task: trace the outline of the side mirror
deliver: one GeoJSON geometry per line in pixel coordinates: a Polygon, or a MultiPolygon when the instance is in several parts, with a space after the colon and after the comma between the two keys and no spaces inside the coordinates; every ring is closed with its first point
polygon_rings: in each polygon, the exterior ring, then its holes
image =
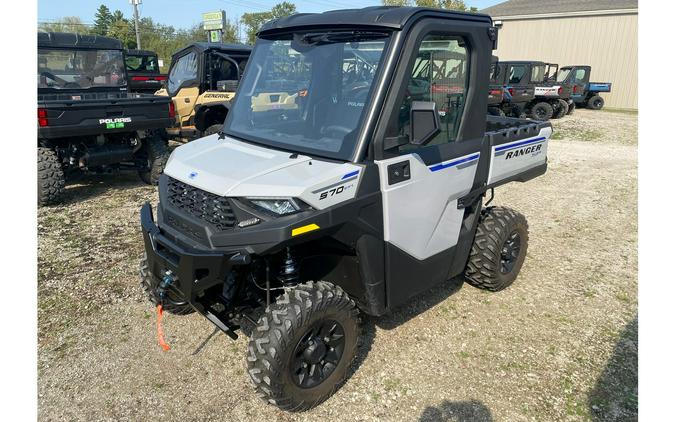
{"type": "Polygon", "coordinates": [[[413,101],[410,113],[411,128],[410,133],[410,144],[417,145],[425,145],[441,132],[440,121],[435,102],[417,101],[413,101]]]}

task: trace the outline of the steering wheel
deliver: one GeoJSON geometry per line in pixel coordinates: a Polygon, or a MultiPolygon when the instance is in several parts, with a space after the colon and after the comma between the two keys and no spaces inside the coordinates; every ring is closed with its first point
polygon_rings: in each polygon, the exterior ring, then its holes
{"type": "Polygon", "coordinates": [[[343,137],[347,135],[353,131],[353,129],[344,126],[336,125],[331,125],[326,127],[323,131],[324,135],[325,134],[331,133],[341,135],[343,137]]]}
{"type": "Polygon", "coordinates": [[[48,71],[42,71],[39,76],[45,76],[50,79],[51,79],[60,84],[64,85],[64,86],[68,84],[69,82],[59,77],[48,71]]]}

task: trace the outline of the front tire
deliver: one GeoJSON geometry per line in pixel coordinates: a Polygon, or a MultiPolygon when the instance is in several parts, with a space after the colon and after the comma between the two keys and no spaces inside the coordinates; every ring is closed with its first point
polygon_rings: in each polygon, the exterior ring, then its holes
{"type": "Polygon", "coordinates": [[[604,99],[598,95],[594,95],[588,100],[587,107],[594,110],[600,110],[604,105],[604,99]]]}
{"type": "Polygon", "coordinates": [[[248,347],[248,371],[257,393],[261,399],[286,411],[303,411],[316,406],[332,395],[341,386],[356,355],[360,335],[359,314],[354,301],[340,288],[324,281],[303,283],[289,289],[265,310],[251,336],[248,347]]]}
{"type": "Polygon", "coordinates": [[[528,240],[528,223],[523,215],[511,209],[502,207],[490,207],[483,211],[476,233],[465,272],[465,277],[468,283],[477,288],[492,291],[500,291],[511,285],[517,276],[523,264],[527,252],[528,240]]]}
{"type": "Polygon", "coordinates": [[[223,124],[216,124],[209,126],[202,134],[203,138],[204,137],[221,132],[223,128],[223,124]]]}
{"type": "Polygon", "coordinates": [[[37,179],[38,197],[38,205],[41,206],[52,204],[58,202],[63,192],[65,185],[65,178],[63,170],[56,151],[50,148],[38,147],[38,175],[37,179]]]}
{"type": "Polygon", "coordinates": [[[572,101],[569,105],[569,106],[568,110],[567,115],[571,115],[573,114],[575,109],[576,109],[576,103],[572,101]]]}
{"type": "MultiPolygon", "coordinates": [[[[156,306],[160,303],[160,298],[157,294],[156,290],[160,283],[160,280],[152,274],[148,266],[147,255],[145,253],[139,265],[140,285],[141,289],[143,290],[151,303],[156,306]]],[[[165,297],[162,304],[163,310],[176,315],[187,315],[196,311],[186,302],[171,290],[167,290],[165,297]]]]}
{"type": "Polygon", "coordinates": [[[151,136],[147,137],[142,140],[143,144],[139,153],[141,158],[147,163],[145,167],[139,170],[139,176],[144,183],[151,185],[158,185],[159,177],[162,173],[166,164],[170,154],[168,150],[167,143],[159,136],[154,134],[151,136]]]}

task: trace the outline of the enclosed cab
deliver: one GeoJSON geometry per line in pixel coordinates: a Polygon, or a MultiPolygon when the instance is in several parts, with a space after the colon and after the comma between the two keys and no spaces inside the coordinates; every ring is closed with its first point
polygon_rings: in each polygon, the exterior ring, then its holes
{"type": "Polygon", "coordinates": [[[162,88],[167,76],[160,73],[159,60],[157,54],[153,51],[132,49],[134,50],[126,50],[125,61],[128,77],[129,90],[133,92],[147,93],[151,94],[162,88]]]}
{"type": "Polygon", "coordinates": [[[156,93],[171,97],[176,109],[176,115],[172,127],[167,130],[168,136],[184,140],[190,140],[204,134],[217,133],[222,127],[223,122],[228,113],[242,75],[251,52],[251,47],[244,45],[217,43],[198,42],[189,45],[173,54],[165,88],[156,93]]]}
{"type": "Polygon", "coordinates": [[[128,77],[125,67],[124,52],[120,40],[92,35],[38,32],[37,104],[38,150],[38,203],[42,205],[57,202],[67,180],[76,173],[87,172],[109,173],[121,170],[136,170],[145,182],[155,184],[169,154],[157,133],[170,125],[173,114],[173,104],[165,97],[128,92],[128,77]]]}
{"type": "Polygon", "coordinates": [[[566,66],[562,68],[557,76],[557,82],[571,87],[571,98],[575,104],[595,110],[601,109],[604,105],[604,100],[599,94],[605,92],[611,92],[612,83],[608,82],[590,82],[591,67],[586,65],[577,65],[575,66],[566,66]]]}
{"type": "Polygon", "coordinates": [[[545,121],[551,118],[559,118],[568,113],[570,103],[571,87],[556,83],[555,77],[559,65],[538,61],[500,61],[500,66],[504,71],[504,93],[508,100],[502,103],[502,109],[508,115],[523,117],[527,116],[537,120],[545,121]]]}
{"type": "Polygon", "coordinates": [[[159,311],[180,314],[197,312],[234,339],[241,323],[252,326],[248,352],[248,372],[260,398],[285,410],[300,411],[320,404],[340,387],[358,350],[359,313],[378,316],[408,302],[412,297],[462,274],[471,285],[493,291],[504,289],[515,280],[527,253],[528,233],[526,218],[512,209],[486,206],[485,194],[506,183],[527,181],[546,172],[551,123],[492,116],[486,117],[488,78],[496,31],[489,16],[423,8],[371,7],[362,9],[295,15],[264,24],[221,132],[175,148],[161,179],[156,215],[146,203],[140,213],[146,255],[141,264],[141,284],[159,311]]]}

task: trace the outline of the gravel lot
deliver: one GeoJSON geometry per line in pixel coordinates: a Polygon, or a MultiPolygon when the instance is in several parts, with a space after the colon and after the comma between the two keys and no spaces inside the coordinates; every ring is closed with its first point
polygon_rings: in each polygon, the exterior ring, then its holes
{"type": "Polygon", "coordinates": [[[137,267],[142,248],[137,212],[144,201],[157,202],[155,190],[142,184],[135,175],[88,177],[68,186],[64,205],[39,209],[38,352],[38,403],[40,420],[161,420],[165,421],[222,420],[437,420],[470,421],[637,420],[637,114],[577,110],[574,115],[554,122],[554,139],[549,148],[548,174],[525,184],[512,184],[498,190],[494,203],[515,208],[528,217],[531,239],[526,262],[516,284],[501,293],[486,293],[458,281],[448,282],[384,317],[366,320],[366,340],[359,353],[358,369],[339,392],[321,406],[303,414],[287,414],[265,405],[253,394],[245,368],[246,337],[233,342],[200,316],[166,317],[165,327],[172,350],[164,354],[156,343],[155,314],[138,289],[137,267]]]}

